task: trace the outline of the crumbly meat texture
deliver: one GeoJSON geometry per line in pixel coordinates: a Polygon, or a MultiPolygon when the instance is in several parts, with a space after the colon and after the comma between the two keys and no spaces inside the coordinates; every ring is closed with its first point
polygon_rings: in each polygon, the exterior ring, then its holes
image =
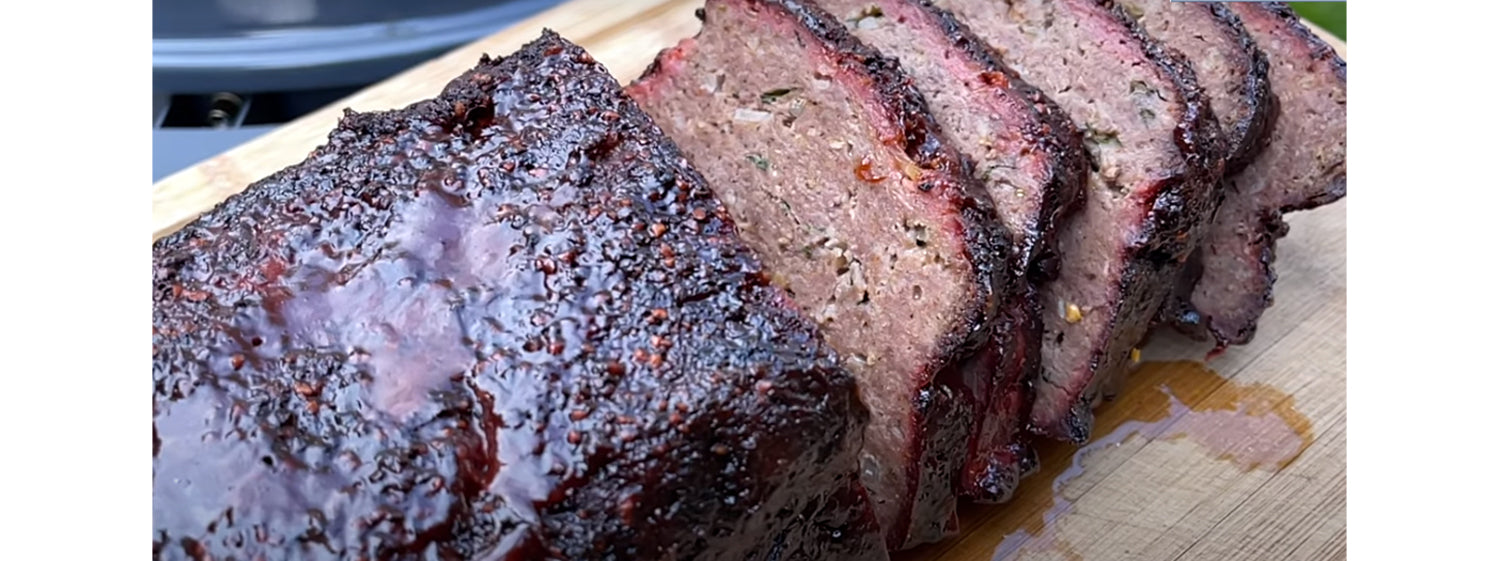
{"type": "Polygon", "coordinates": [[[1232,174],[1244,168],[1260,151],[1273,120],[1267,59],[1233,12],[1221,2],[1177,2],[1161,0],[1115,0],[1119,6],[1155,39],[1180,53],[1191,63],[1200,85],[1206,94],[1223,135],[1227,158],[1225,175],[1232,174]]]}
{"type": "Polygon", "coordinates": [[[1028,457],[1024,426],[1031,401],[1031,387],[1040,361],[1041,323],[1036,284],[1056,271],[1056,224],[1081,203],[1088,162],[1081,137],[1061,109],[1001,62],[999,57],[951,14],[925,0],[820,0],[820,4],[840,19],[861,41],[900,61],[952,142],[975,164],[970,173],[986,188],[1010,236],[1015,255],[1010,272],[1018,277],[1014,294],[1002,295],[1001,314],[989,352],[997,356],[983,362],[995,370],[971,372],[980,389],[980,409],[960,487],[965,497],[982,502],[1006,501],[1026,468],[1018,459],[1028,457]]]}
{"type": "Polygon", "coordinates": [[[1163,312],[1182,332],[1215,340],[1215,354],[1230,345],[1245,344],[1253,339],[1260,316],[1273,304],[1275,241],[1288,233],[1283,213],[1314,208],[1343,198],[1346,193],[1346,64],[1331,47],[1316,37],[1284,3],[1226,3],[1269,57],[1271,87],[1279,112],[1265,148],[1246,169],[1226,179],[1227,193],[1223,206],[1178,287],[1178,297],[1163,312]]]}
{"type": "Polygon", "coordinates": [[[1042,287],[1043,324],[1042,361],[1031,418],[1034,431],[1078,442],[1087,440],[1092,424],[1092,407],[1107,395],[1127,370],[1132,349],[1141,340],[1221,198],[1218,183],[1224,160],[1222,139],[1190,65],[1152,39],[1119,9],[1093,0],[941,0],[934,3],[952,12],[980,37],[984,38],[1019,75],[1056,102],[1082,131],[1092,158],[1084,207],[1059,231],[1059,276],[1042,287]]]}
{"type": "Polygon", "coordinates": [[[884,559],[879,530],[856,478],[856,455],[864,420],[853,379],[742,242],[725,210],[675,148],[587,53],[549,32],[508,58],[489,60],[449,84],[440,96],[397,111],[350,114],[309,159],[259,182],[153,246],[153,547],[155,559],[848,559],[884,559]]]}
{"type": "Polygon", "coordinates": [[[896,63],[858,41],[822,8],[794,0],[710,0],[702,12],[704,30],[663,53],[629,91],[675,140],[710,180],[751,245],[821,329],[859,381],[862,399],[873,413],[862,454],[862,477],[893,550],[936,540],[956,532],[954,480],[966,454],[976,394],[961,374],[964,359],[988,339],[998,294],[1006,294],[1007,238],[981,188],[969,178],[963,158],[949,146],[922,98],[896,63]]]}

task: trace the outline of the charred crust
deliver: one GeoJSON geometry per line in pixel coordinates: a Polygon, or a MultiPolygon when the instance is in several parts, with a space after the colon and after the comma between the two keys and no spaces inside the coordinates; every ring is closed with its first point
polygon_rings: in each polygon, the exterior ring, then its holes
{"type": "Polygon", "coordinates": [[[1112,12],[1123,24],[1128,26],[1133,36],[1143,45],[1146,56],[1165,72],[1166,77],[1173,82],[1186,109],[1178,123],[1176,141],[1186,164],[1172,175],[1203,181],[1205,177],[1215,182],[1222,174],[1222,164],[1225,154],[1224,139],[1198,81],[1192,65],[1183,57],[1149,36],[1141,26],[1129,18],[1118,5],[1109,2],[1112,12]]]}
{"type": "Polygon", "coordinates": [[[1085,395],[1074,401],[1063,421],[1062,432],[1059,436],[1068,442],[1078,445],[1086,444],[1089,440],[1094,422],[1093,408],[1094,404],[1094,396],[1085,395]]]}
{"type": "MultiPolygon", "coordinates": [[[[895,125],[892,138],[884,139],[893,152],[898,150],[924,171],[912,185],[913,194],[944,203],[948,229],[963,239],[963,254],[952,257],[972,264],[971,296],[958,315],[956,327],[938,341],[930,362],[912,376],[925,382],[912,403],[916,411],[910,425],[915,465],[906,468],[920,470],[906,479],[912,483],[907,496],[886,499],[908,501],[897,516],[903,518],[884,530],[894,550],[947,536],[953,518],[940,512],[955,505],[952,480],[965,458],[940,440],[966,434],[972,413],[972,394],[950,375],[988,335],[1000,294],[1005,294],[1012,279],[1001,267],[1010,259],[1009,239],[982,187],[970,177],[971,163],[948,144],[924,99],[896,60],[883,56],[851,35],[840,21],[810,2],[794,0],[733,0],[748,11],[791,20],[799,43],[814,42],[844,72],[870,80],[859,87],[872,89],[880,101],[875,118],[895,125]]],[[[653,73],[666,70],[668,58],[680,55],[680,46],[662,52],[636,85],[648,83],[653,73]]],[[[710,8],[706,17],[715,18],[722,12],[710,8]]]]}
{"type": "MultiPolygon", "coordinates": [[[[1269,17],[1279,20],[1280,27],[1306,46],[1312,59],[1324,63],[1327,67],[1340,82],[1347,82],[1347,64],[1332,47],[1309,29],[1286,2],[1261,2],[1259,3],[1242,3],[1235,8],[1252,12],[1259,12],[1269,17]]],[[[1342,173],[1332,178],[1327,186],[1318,193],[1309,197],[1304,201],[1284,206],[1281,210],[1285,212],[1311,209],[1338,201],[1346,196],[1346,176],[1342,173]]],[[[1274,98],[1274,93],[1269,95],[1274,98]]]]}
{"type": "MultiPolygon", "coordinates": [[[[1328,184],[1305,193],[1302,197],[1260,210],[1259,220],[1249,225],[1257,230],[1250,249],[1254,253],[1259,277],[1251,286],[1242,287],[1244,300],[1216,317],[1207,316],[1190,302],[1199,278],[1185,279],[1178,284],[1173,297],[1161,315],[1161,320],[1172,323],[1175,329],[1197,339],[1212,339],[1215,345],[1208,357],[1217,356],[1229,346],[1246,344],[1254,338],[1259,317],[1274,301],[1272,291],[1276,276],[1274,268],[1274,241],[1285,235],[1288,227],[1281,217],[1284,213],[1315,208],[1340,200],[1346,196],[1346,175],[1340,172],[1330,178],[1328,184]]],[[[1346,81],[1346,64],[1334,49],[1303,24],[1301,18],[1283,2],[1251,3],[1235,3],[1234,8],[1218,3],[1214,4],[1215,13],[1226,12],[1239,29],[1249,34],[1247,26],[1266,27],[1269,21],[1277,34],[1289,35],[1291,40],[1302,44],[1292,49],[1304,50],[1313,61],[1322,62],[1339,81],[1346,81]]],[[[1271,132],[1280,116],[1282,101],[1273,90],[1266,94],[1268,125],[1258,142],[1261,146],[1270,141],[1271,132]]],[[[1201,271],[1202,265],[1196,257],[1188,263],[1201,271]]],[[[1269,65],[1269,56],[1261,48],[1261,53],[1269,65]]],[[[1299,96],[1302,92],[1282,92],[1299,96]]]]}
{"type": "MultiPolygon", "coordinates": [[[[455,79],[438,97],[395,111],[350,113],[308,159],[258,182],[152,246],[154,418],[196,396],[202,406],[244,405],[244,424],[213,414],[216,434],[262,433],[242,438],[254,465],[219,470],[238,479],[253,468],[268,490],[285,483],[290,494],[327,490],[316,512],[295,498],[278,503],[278,492],[261,493],[250,502],[158,496],[154,549],[160,557],[179,558],[178,544],[197,543],[188,556],[207,558],[383,559],[512,557],[534,559],[706,557],[752,540],[808,557],[864,558],[881,553],[874,523],[853,483],[853,453],[866,413],[830,348],[764,275],[755,256],[735,238],[725,216],[674,212],[675,202],[705,209],[717,205],[703,180],[587,53],[549,32],[508,58],[482,58],[477,69],[455,79]],[[579,200],[606,196],[664,224],[654,238],[623,223],[584,221],[586,204],[551,208],[592,242],[619,242],[626,254],[611,254],[605,243],[580,244],[585,259],[618,266],[634,303],[615,298],[590,315],[611,325],[562,333],[570,344],[583,342],[576,356],[538,346],[525,361],[548,376],[481,374],[483,361],[466,374],[440,377],[405,421],[363,399],[366,375],[349,355],[274,329],[248,332],[229,323],[249,313],[271,313],[262,300],[292,283],[271,286],[293,257],[322,256],[332,245],[367,263],[407,234],[392,231],[392,216],[410,218],[414,196],[472,211],[480,203],[502,203],[529,187],[578,186],[579,200]],[[798,450],[799,478],[847,462],[847,473],[814,476],[827,484],[781,491],[813,500],[767,505],[762,516],[722,501],[728,495],[763,501],[774,484],[755,465],[774,450],[798,450]],[[476,156],[475,129],[495,118],[537,119],[524,124],[538,136],[476,156]],[[558,457],[556,475],[502,468],[495,445],[541,439],[535,454],[558,457]],[[490,104],[503,81],[509,95],[564,92],[546,99],[560,107],[544,117],[495,116],[490,104]],[[827,521],[848,530],[841,539],[809,544],[807,535],[778,540],[778,525],[751,521],[753,516],[777,518],[783,506],[812,528],[827,521]],[[622,365],[588,348],[595,343],[649,343],[684,366],[622,365]],[[499,472],[550,494],[517,505],[488,490],[499,472]],[[502,164],[526,157],[553,158],[571,172],[545,178],[502,164]],[[679,244],[682,269],[631,254],[665,241],[679,244]],[[748,536],[710,536],[709,513],[748,521],[748,536]],[[459,165],[490,173],[438,184],[411,170],[438,170],[459,165]],[[658,410],[650,404],[675,392],[689,394],[701,408],[658,410]],[[580,405],[626,408],[639,419],[589,418],[580,405]],[[200,524],[195,512],[221,512],[233,508],[234,528],[200,524]],[[573,158],[597,148],[598,154],[633,164],[611,168],[573,158]],[[714,445],[742,441],[754,433],[767,445],[754,453],[714,445]],[[505,381],[521,386],[512,405],[496,404],[505,381]],[[690,523],[657,524],[652,513],[671,510],[690,523]],[[725,325],[742,328],[743,341],[723,347],[725,325]],[[240,533],[263,523],[270,543],[240,533]],[[557,443],[535,427],[563,428],[557,443]],[[342,450],[355,459],[335,464],[329,458],[342,450]],[[672,320],[656,319],[655,309],[672,309],[672,320]],[[314,469],[318,478],[285,470],[314,469]],[[614,430],[636,426],[629,439],[614,430]]],[[[201,418],[154,435],[154,469],[163,482],[200,441],[201,418]]],[[[501,299],[488,318],[513,328],[463,336],[514,352],[509,333],[548,331],[501,299]]],[[[523,249],[537,253],[503,263],[514,271],[578,274],[580,267],[528,240],[523,249]]],[[[541,287],[570,302],[584,287],[540,280],[541,287]]],[[[569,226],[537,222],[527,224],[553,233],[569,226]]],[[[194,479],[204,489],[224,482],[194,479]]]]}
{"type": "Polygon", "coordinates": [[[1245,8],[1258,9],[1270,15],[1283,21],[1283,27],[1309,46],[1314,60],[1326,61],[1329,67],[1341,81],[1347,81],[1346,72],[1346,63],[1337,53],[1334,49],[1303,24],[1301,19],[1291,7],[1285,2],[1260,2],[1245,6],[1245,8]]]}
{"type": "MultiPolygon", "coordinates": [[[[807,31],[826,45],[843,67],[869,76],[880,93],[886,115],[903,130],[902,149],[909,158],[935,176],[928,184],[934,187],[925,194],[944,198],[958,209],[968,257],[974,268],[975,303],[967,313],[967,325],[940,345],[940,355],[956,362],[981,342],[997,305],[997,295],[1006,293],[1007,280],[1002,268],[1008,262],[1011,251],[1005,229],[999,223],[989,198],[967,172],[973,165],[948,143],[940,127],[930,113],[926,101],[895,59],[884,56],[852,35],[841,21],[818,6],[803,0],[750,0],[752,5],[760,4],[779,9],[791,16],[807,31]]],[[[938,372],[946,365],[937,363],[930,372],[938,372]]]]}
{"type": "MultiPolygon", "coordinates": [[[[907,464],[907,478],[919,483],[913,487],[915,509],[905,509],[896,527],[905,529],[905,535],[887,534],[887,547],[893,551],[907,548],[916,544],[938,542],[957,533],[949,515],[956,513],[955,478],[958,474],[969,427],[975,416],[973,400],[959,394],[958,386],[941,382],[953,376],[941,372],[935,381],[913,395],[912,406],[921,424],[916,428],[921,437],[915,440],[921,443],[918,460],[907,464]]],[[[954,364],[948,370],[956,370],[961,366],[954,364]]]]}
{"type": "Polygon", "coordinates": [[[1014,248],[1027,264],[1025,274],[1035,282],[1044,282],[1056,277],[1057,268],[1048,256],[1055,257],[1059,222],[1080,208],[1085,201],[1088,164],[1088,153],[1084,148],[1081,132],[1054,101],[1026,81],[1013,69],[1004,63],[1002,58],[992,47],[949,11],[938,6],[931,0],[907,0],[917,5],[940,27],[950,43],[981,67],[1005,76],[1005,88],[1013,95],[1030,103],[1028,110],[1039,118],[1034,126],[1028,126],[1022,133],[1028,141],[1038,146],[1053,162],[1049,168],[1054,172],[1042,190],[1045,196],[1040,205],[1040,219],[1027,226],[1026,236],[1030,241],[1030,247],[1014,248]]]}
{"type": "MultiPolygon", "coordinates": [[[[1136,251],[1144,251],[1157,266],[1185,261],[1224,195],[1221,182],[1225,148],[1220,131],[1190,63],[1152,38],[1114,2],[1103,2],[1143,47],[1144,52],[1173,84],[1184,107],[1175,130],[1175,140],[1184,162],[1154,186],[1149,218],[1132,248],[1136,251]]],[[[1138,259],[1131,259],[1131,269],[1139,265],[1138,259]]]]}
{"type": "MultiPolygon", "coordinates": [[[[1248,10],[1257,10],[1279,20],[1282,28],[1306,45],[1313,60],[1323,62],[1332,73],[1342,82],[1347,82],[1347,64],[1334,49],[1303,24],[1301,18],[1284,2],[1268,2],[1264,3],[1246,3],[1242,8],[1248,10]]],[[[1319,192],[1310,196],[1303,201],[1283,206],[1282,211],[1287,212],[1311,209],[1338,201],[1346,196],[1347,183],[1345,174],[1339,174],[1331,179],[1329,184],[1319,192]]]]}
{"type": "Polygon", "coordinates": [[[1228,176],[1238,172],[1250,163],[1264,146],[1274,122],[1275,113],[1272,105],[1269,75],[1269,57],[1259,48],[1236,14],[1220,2],[1203,4],[1219,26],[1232,38],[1249,63],[1243,85],[1243,100],[1250,109],[1250,113],[1232,125],[1231,130],[1223,131],[1230,151],[1225,166],[1224,174],[1228,176]]]}
{"type": "MultiPolygon", "coordinates": [[[[1178,118],[1174,139],[1183,162],[1176,168],[1169,171],[1146,194],[1151,205],[1144,226],[1127,248],[1120,284],[1136,291],[1162,290],[1164,294],[1148,303],[1150,310],[1116,310],[1110,328],[1111,340],[1092,350],[1089,370],[1095,374],[1053,427],[1040,427],[1045,434],[1074,442],[1085,442],[1092,428],[1092,408],[1099,387],[1111,383],[1121,372],[1114,371],[1114,357],[1107,356],[1124,326],[1119,323],[1123,316],[1141,314],[1135,321],[1151,322],[1171,287],[1156,288],[1151,284],[1172,281],[1210,223],[1214,211],[1222,200],[1223,192],[1220,180],[1225,160],[1224,140],[1189,62],[1154,39],[1113,0],[1099,0],[1098,5],[1109,12],[1141,46],[1146,57],[1175,88],[1183,109],[1178,118]],[[1103,371],[1102,366],[1110,366],[1112,371],[1103,371]]],[[[1125,306],[1132,297],[1123,293],[1116,306],[1125,306]]]]}

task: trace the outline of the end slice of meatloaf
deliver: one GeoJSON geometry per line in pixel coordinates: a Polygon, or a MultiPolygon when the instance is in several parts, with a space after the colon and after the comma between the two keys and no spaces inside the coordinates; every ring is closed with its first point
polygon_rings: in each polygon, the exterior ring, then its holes
{"type": "Polygon", "coordinates": [[[961,486],[963,496],[985,503],[1006,500],[1026,468],[1017,459],[1027,457],[1024,428],[1031,401],[1031,386],[1040,362],[1042,326],[1035,282],[1055,272],[1044,265],[1055,264],[1056,224],[1081,203],[1088,163],[1080,135],[1059,107],[1001,63],[997,55],[949,13],[924,0],[819,0],[819,4],[841,19],[854,35],[886,56],[897,58],[926,100],[936,120],[956,146],[975,164],[971,174],[988,190],[1016,251],[1010,273],[1018,277],[1016,293],[1002,296],[1001,319],[996,325],[991,372],[973,372],[982,390],[979,413],[961,486]]]}
{"type": "Polygon", "coordinates": [[[1189,305],[1180,307],[1174,317],[1179,328],[1191,334],[1215,339],[1218,349],[1252,341],[1259,318],[1273,303],[1275,240],[1287,234],[1283,213],[1317,207],[1343,198],[1346,193],[1346,64],[1333,50],[1302,24],[1295,13],[1282,3],[1226,2],[1270,60],[1270,85],[1279,111],[1265,148],[1246,169],[1227,178],[1227,196],[1194,261],[1201,276],[1184,278],[1181,287],[1189,305]]]}
{"type": "Polygon", "coordinates": [[[1119,6],[1155,39],[1184,56],[1191,63],[1199,83],[1206,94],[1223,135],[1228,159],[1224,172],[1227,176],[1243,169],[1261,150],[1273,119],[1266,55],[1257,46],[1236,15],[1220,2],[1179,2],[1163,0],[1115,0],[1119,6]]]}
{"type": "Polygon", "coordinates": [[[862,476],[893,550],[939,539],[956,531],[954,480],[966,453],[975,390],[963,386],[962,364],[989,337],[997,285],[1010,277],[996,268],[1007,262],[1006,237],[982,191],[969,178],[960,155],[948,146],[922,99],[898,65],[857,40],[822,8],[792,0],[710,0],[702,12],[703,30],[663,53],[629,91],[682,147],[696,167],[703,171],[770,272],[814,319],[859,382],[860,394],[872,413],[862,455],[862,476]]]}
{"type": "Polygon", "coordinates": [[[1092,0],[937,1],[997,50],[1009,66],[1058,104],[1081,130],[1095,165],[1089,173],[1085,207],[1059,231],[1059,274],[1042,287],[1044,333],[1042,361],[1031,418],[1035,431],[1079,442],[1086,440],[1092,427],[1092,408],[1125,373],[1131,350],[1141,340],[1219,201],[1218,179],[1223,166],[1223,149],[1217,126],[1188,63],[1161,46],[1117,9],[1092,0]]]}
{"type": "Polygon", "coordinates": [[[153,553],[155,559],[492,559],[836,559],[859,561],[886,557],[878,526],[858,484],[856,455],[865,417],[853,379],[784,292],[774,286],[700,176],[590,55],[549,31],[510,57],[482,62],[434,98],[394,111],[348,115],[309,159],[262,180],[153,246],[153,553]]]}

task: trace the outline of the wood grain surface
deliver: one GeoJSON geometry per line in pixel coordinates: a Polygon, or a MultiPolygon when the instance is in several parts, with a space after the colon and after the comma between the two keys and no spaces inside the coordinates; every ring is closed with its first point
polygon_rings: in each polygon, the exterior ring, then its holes
{"type": "MultiPolygon", "coordinates": [[[[1156,335],[1145,350],[1146,365],[1129,380],[1116,399],[1100,408],[1098,440],[1081,451],[1055,443],[1041,447],[1044,469],[1025,481],[1012,503],[995,506],[967,505],[961,513],[962,536],[897,556],[903,561],[1020,559],[1097,560],[1318,560],[1345,559],[1346,203],[1342,202],[1290,216],[1291,234],[1279,244],[1275,306],[1266,313],[1254,343],[1232,349],[1206,365],[1217,375],[1178,361],[1201,361],[1207,348],[1167,333],[1156,335]]],[[[697,32],[694,12],[703,0],[574,0],[410,70],[165,179],[153,186],[153,240],[162,237],[258,179],[301,160],[326,137],[345,108],[365,111],[396,108],[436,94],[448,81],[475,64],[481,53],[504,56],[537,36],[544,26],[585,47],[624,82],[640,74],[660,49],[697,32]]],[[[1345,57],[1345,46],[1329,34],[1319,33],[1345,57]]]]}

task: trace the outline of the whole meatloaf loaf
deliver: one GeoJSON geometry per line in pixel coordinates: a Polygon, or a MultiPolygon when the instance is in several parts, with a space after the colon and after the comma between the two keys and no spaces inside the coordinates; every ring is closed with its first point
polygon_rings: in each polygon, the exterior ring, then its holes
{"type": "Polygon", "coordinates": [[[1342,199],[1346,194],[1346,64],[1331,47],[1315,36],[1284,3],[1226,2],[1270,60],[1270,86],[1280,112],[1263,151],[1242,171],[1227,178],[1227,197],[1202,245],[1181,282],[1176,306],[1168,308],[1178,327],[1187,333],[1216,340],[1217,349],[1252,341],[1260,317],[1273,301],[1275,241],[1288,233],[1283,213],[1313,208],[1342,199]]]}
{"type": "Polygon", "coordinates": [[[1056,272],[1055,225],[1081,203],[1088,162],[1080,136],[1067,117],[1052,101],[1018,77],[989,47],[949,13],[925,0],[818,0],[861,40],[900,62],[928,103],[935,118],[955,145],[975,164],[970,173],[988,190],[1015,250],[1009,273],[1017,277],[1017,291],[1003,298],[992,351],[973,367],[976,385],[981,388],[979,413],[961,483],[962,495],[983,502],[1002,502],[1009,497],[1019,479],[1036,463],[1024,429],[1029,417],[1033,384],[1040,361],[1042,325],[1037,283],[1056,272]]]}
{"type": "Polygon", "coordinates": [[[954,479],[966,455],[975,393],[961,370],[966,358],[989,338],[996,293],[1010,276],[994,269],[1008,261],[1004,233],[979,186],[971,182],[960,156],[949,147],[919,94],[896,64],[855,39],[826,10],[793,0],[710,0],[702,11],[702,32],[661,53],[650,69],[627,90],[701,169],[773,276],[814,319],[859,382],[861,399],[872,410],[861,457],[862,477],[892,549],[935,540],[956,531],[954,479]]]}
{"type": "Polygon", "coordinates": [[[855,472],[864,413],[853,380],[737,236],[724,208],[675,148],[587,53],[549,32],[508,58],[482,61],[434,98],[397,111],[348,115],[309,159],[257,183],[153,247],[153,547],[155,559],[393,560],[668,559],[884,559],[883,543],[855,472]]]}
{"type": "Polygon", "coordinates": [[[1042,286],[1041,301],[1045,309],[1041,367],[1031,419],[1036,431],[1081,443],[1091,432],[1093,406],[1109,393],[1127,369],[1134,346],[1141,341],[1219,202],[1224,152],[1216,123],[1189,64],[1149,37],[1117,7],[1095,0],[940,0],[934,3],[952,12],[978,36],[988,41],[1011,68],[1058,104],[1082,131],[1093,162],[1082,210],[1065,223],[1058,235],[1059,276],[1042,286]]]}

